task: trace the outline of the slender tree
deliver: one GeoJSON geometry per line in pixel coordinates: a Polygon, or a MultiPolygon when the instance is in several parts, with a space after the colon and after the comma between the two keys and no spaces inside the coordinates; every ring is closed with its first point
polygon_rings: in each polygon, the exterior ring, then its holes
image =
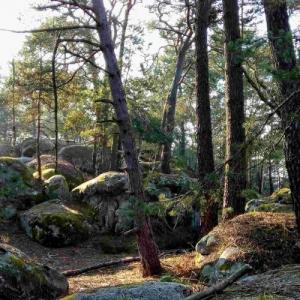
{"type": "Polygon", "coordinates": [[[211,5],[211,0],[197,0],[196,13],[195,35],[196,47],[196,87],[197,109],[197,143],[198,147],[197,151],[198,165],[198,174],[201,187],[203,189],[206,200],[206,206],[202,226],[202,233],[204,234],[210,231],[218,223],[218,204],[211,197],[211,191],[214,187],[214,183],[212,178],[212,174],[215,170],[212,137],[211,113],[210,104],[209,68],[208,53],[208,35],[209,17],[211,5]]]}
{"type": "MultiPolygon", "coordinates": [[[[170,136],[172,135],[174,130],[175,124],[175,120],[176,106],[178,90],[183,72],[186,54],[191,44],[192,38],[192,33],[190,33],[183,43],[178,53],[173,81],[171,87],[170,91],[166,100],[163,113],[162,128],[164,132],[170,136]]],[[[171,152],[172,142],[167,142],[162,145],[161,160],[161,172],[167,174],[171,173],[170,165],[171,157],[171,152]]]]}
{"type": "Polygon", "coordinates": [[[241,193],[246,187],[246,152],[244,148],[245,142],[245,135],[244,124],[245,120],[244,105],[243,82],[242,57],[240,42],[239,10],[238,5],[238,0],[223,0],[223,13],[225,36],[225,76],[226,126],[226,151],[224,195],[223,202],[223,218],[225,219],[244,212],[245,206],[245,199],[241,193]]]}
{"type": "Polygon", "coordinates": [[[158,253],[158,249],[152,237],[150,223],[143,210],[143,203],[145,199],[141,174],[136,148],[132,131],[132,127],[130,117],[128,111],[125,93],[117,60],[115,53],[109,24],[107,20],[106,10],[104,5],[103,0],[92,0],[93,8],[98,24],[97,28],[106,65],[107,70],[109,74],[109,80],[113,102],[118,122],[122,146],[124,151],[124,155],[131,186],[132,193],[138,203],[136,207],[136,219],[138,246],[141,257],[144,276],[152,275],[160,273],[161,269],[158,253]]]}

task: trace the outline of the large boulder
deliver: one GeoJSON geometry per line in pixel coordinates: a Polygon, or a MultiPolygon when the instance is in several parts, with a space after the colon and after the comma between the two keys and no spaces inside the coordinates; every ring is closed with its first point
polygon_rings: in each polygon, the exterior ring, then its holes
{"type": "Polygon", "coordinates": [[[90,147],[82,145],[70,145],[64,147],[60,150],[58,154],[60,159],[67,161],[73,165],[77,168],[84,172],[91,173],[93,173],[93,149],[90,147]]]}
{"type": "Polygon", "coordinates": [[[32,171],[24,164],[19,160],[15,158],[7,157],[0,157],[0,216],[6,219],[13,218],[16,214],[17,210],[26,209],[39,202],[43,200],[43,196],[41,192],[38,191],[33,188],[34,184],[34,179],[32,175],[32,171]]]}
{"type": "Polygon", "coordinates": [[[54,300],[68,293],[68,281],[64,276],[53,269],[45,266],[34,263],[23,253],[19,250],[6,244],[0,244],[0,298],[4,300],[9,300],[13,299],[18,300],[54,300]]]}
{"type": "MultiPolygon", "coordinates": [[[[35,156],[36,152],[36,139],[32,138],[27,138],[21,143],[20,148],[21,152],[21,156],[30,157],[31,157],[35,156]]],[[[39,148],[40,146],[40,153],[43,154],[48,154],[53,152],[54,150],[54,146],[53,142],[47,139],[41,139],[39,143],[40,143],[39,148]]]]}
{"type": "Polygon", "coordinates": [[[105,231],[115,231],[115,228],[118,221],[117,211],[123,202],[127,201],[129,184],[128,176],[124,173],[112,172],[106,172],[93,179],[82,184],[72,190],[72,200],[87,203],[92,208],[96,210],[98,215],[98,221],[101,228],[105,231]]]}
{"type": "MultiPolygon", "coordinates": [[[[82,172],[74,167],[72,164],[66,161],[62,160],[58,160],[58,163],[57,172],[55,172],[55,156],[49,155],[42,155],[41,157],[42,173],[42,177],[43,181],[48,179],[54,175],[59,175],[57,174],[63,175],[66,179],[68,184],[71,189],[74,188],[83,182],[84,182],[84,180],[82,172]]],[[[27,165],[37,170],[37,161],[38,160],[34,159],[27,165]]],[[[38,177],[38,172],[34,173],[34,177],[38,177]]]]}
{"type": "Polygon", "coordinates": [[[70,299],[75,300],[111,300],[116,299],[137,300],[182,300],[191,294],[191,288],[182,284],[177,283],[165,282],[148,282],[141,285],[122,287],[113,287],[100,289],[95,292],[91,293],[80,293],[61,299],[64,300],[70,299]]]}
{"type": "Polygon", "coordinates": [[[46,192],[49,198],[49,199],[53,199],[68,200],[70,196],[68,184],[64,176],[60,175],[55,175],[44,181],[46,188],[46,192]]]}
{"type": "Polygon", "coordinates": [[[12,155],[14,151],[13,152],[13,148],[10,144],[6,143],[1,143],[0,146],[0,156],[10,156],[12,155]]]}
{"type": "Polygon", "coordinates": [[[92,218],[92,212],[73,208],[71,204],[69,205],[64,204],[59,200],[51,200],[38,205],[37,205],[21,214],[20,217],[21,226],[29,237],[43,245],[51,247],[60,247],[77,243],[88,238],[91,232],[91,226],[89,222],[89,218],[92,218]]]}

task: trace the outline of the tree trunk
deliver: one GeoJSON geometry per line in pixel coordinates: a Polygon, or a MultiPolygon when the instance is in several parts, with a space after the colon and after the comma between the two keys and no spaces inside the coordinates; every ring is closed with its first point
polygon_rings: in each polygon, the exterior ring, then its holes
{"type": "Polygon", "coordinates": [[[270,158],[269,160],[268,172],[269,176],[269,194],[272,195],[274,191],[274,187],[272,173],[273,173],[272,166],[272,162],[270,158]]]}
{"type": "Polygon", "coordinates": [[[264,5],[269,39],[275,71],[275,78],[278,84],[280,95],[280,103],[287,101],[281,108],[280,113],[282,124],[282,128],[285,134],[285,153],[286,165],[289,177],[291,192],[294,203],[297,224],[300,235],[300,157],[299,153],[300,145],[300,103],[299,99],[300,91],[300,81],[299,74],[294,48],[287,9],[287,4],[285,0],[280,1],[264,0],[263,3],[264,5]]]}
{"type": "Polygon", "coordinates": [[[259,194],[262,194],[263,192],[264,180],[263,173],[264,169],[263,162],[259,168],[258,167],[257,174],[257,185],[259,194]]]}
{"type": "Polygon", "coordinates": [[[12,94],[13,92],[12,99],[13,102],[12,107],[12,132],[13,134],[12,139],[12,143],[14,154],[16,154],[16,120],[15,97],[15,64],[14,59],[12,63],[13,77],[13,89],[12,94]]]}
{"type": "Polygon", "coordinates": [[[58,166],[58,93],[57,89],[56,72],[56,65],[55,67],[56,61],[56,56],[59,45],[59,37],[58,35],[53,52],[51,64],[52,68],[52,84],[54,100],[54,113],[55,133],[55,172],[57,172],[58,166]]]}
{"type": "Polygon", "coordinates": [[[183,121],[181,121],[180,126],[180,140],[179,151],[179,155],[183,158],[185,158],[186,150],[186,137],[185,126],[185,122],[183,121]]]}
{"type": "MultiPolygon", "coordinates": [[[[185,59],[186,54],[191,44],[191,40],[192,38],[191,34],[184,40],[183,44],[179,50],[176,65],[175,72],[173,80],[169,94],[165,103],[162,121],[162,128],[165,133],[172,139],[172,135],[174,130],[175,124],[175,115],[176,111],[177,95],[179,86],[183,71],[185,59]]],[[[167,174],[171,174],[170,164],[171,156],[172,142],[162,144],[161,161],[161,172],[167,174]]]]}
{"type": "Polygon", "coordinates": [[[104,5],[103,0],[92,0],[93,7],[98,23],[97,29],[102,47],[102,50],[106,64],[106,68],[109,73],[109,80],[113,102],[119,126],[121,142],[123,147],[125,159],[131,187],[131,191],[137,202],[136,209],[136,220],[138,244],[139,251],[141,258],[144,276],[154,275],[160,273],[161,269],[158,253],[158,249],[153,239],[150,228],[150,224],[142,208],[145,199],[140,168],[138,161],[137,153],[133,135],[131,121],[129,116],[125,94],[117,61],[112,40],[110,27],[107,20],[106,11],[104,5]]]}
{"type": "Polygon", "coordinates": [[[40,148],[40,142],[41,124],[41,93],[39,90],[39,97],[37,105],[37,127],[36,146],[36,152],[37,164],[38,178],[41,182],[42,178],[41,161],[40,155],[41,157],[40,148]]]}
{"type": "Polygon", "coordinates": [[[226,109],[226,153],[225,176],[223,207],[223,218],[226,219],[234,216],[243,213],[245,209],[245,199],[242,195],[242,191],[246,188],[246,152],[244,147],[245,143],[245,135],[244,124],[245,120],[243,86],[243,77],[242,62],[240,42],[239,13],[237,0],[223,0],[223,12],[225,36],[225,78],[226,82],[225,87],[226,109]]]}
{"type": "Polygon", "coordinates": [[[215,185],[212,174],[215,170],[214,161],[212,137],[211,115],[210,102],[209,70],[208,53],[208,37],[207,33],[209,24],[209,16],[211,5],[211,0],[198,0],[196,10],[195,40],[196,50],[196,87],[197,109],[197,146],[198,170],[199,182],[204,192],[206,202],[202,225],[202,235],[206,234],[218,224],[218,204],[211,196],[211,192],[215,185]]]}

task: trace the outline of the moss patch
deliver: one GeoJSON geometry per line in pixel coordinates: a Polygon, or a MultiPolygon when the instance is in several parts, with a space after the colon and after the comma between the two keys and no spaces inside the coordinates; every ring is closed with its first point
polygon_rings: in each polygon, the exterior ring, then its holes
{"type": "Polygon", "coordinates": [[[90,231],[89,221],[92,217],[92,212],[88,209],[78,210],[71,206],[62,204],[59,200],[52,200],[36,206],[21,215],[21,223],[27,234],[36,241],[44,245],[52,247],[58,247],[73,244],[88,238],[90,231]]]}

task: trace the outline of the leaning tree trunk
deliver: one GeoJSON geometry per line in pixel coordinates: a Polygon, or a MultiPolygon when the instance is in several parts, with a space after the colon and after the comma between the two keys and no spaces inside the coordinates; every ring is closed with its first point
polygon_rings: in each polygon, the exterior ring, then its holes
{"type": "Polygon", "coordinates": [[[225,179],[223,203],[223,218],[225,219],[243,213],[245,208],[245,199],[241,193],[246,187],[246,163],[245,138],[244,121],[245,123],[243,84],[243,76],[241,52],[240,41],[239,15],[238,6],[238,0],[223,0],[223,12],[225,36],[225,75],[226,121],[226,148],[225,179]]]}
{"type": "Polygon", "coordinates": [[[218,205],[211,196],[211,192],[214,187],[214,183],[211,174],[215,171],[213,150],[211,117],[210,100],[209,73],[208,50],[208,38],[209,14],[211,6],[211,0],[197,0],[197,15],[195,27],[196,55],[196,81],[197,115],[197,140],[198,146],[197,150],[198,164],[198,171],[199,181],[204,193],[206,204],[202,225],[202,234],[205,234],[218,224],[218,205]]]}
{"type": "MultiPolygon", "coordinates": [[[[165,104],[164,109],[162,123],[162,129],[170,138],[171,141],[175,125],[175,118],[177,98],[178,90],[183,71],[185,59],[186,54],[191,44],[191,40],[192,36],[191,37],[191,33],[184,41],[182,46],[179,51],[176,64],[175,72],[171,88],[165,104]]],[[[161,159],[161,172],[167,174],[171,173],[170,165],[171,157],[171,153],[172,141],[164,143],[162,146],[161,159]]]]}
{"type": "Polygon", "coordinates": [[[132,131],[131,121],[129,116],[125,94],[117,61],[112,40],[110,27],[107,20],[106,11],[104,5],[103,0],[92,0],[93,7],[97,20],[98,24],[97,28],[107,69],[109,73],[109,80],[112,97],[120,131],[121,142],[123,147],[125,160],[129,177],[132,193],[138,203],[136,206],[136,220],[138,245],[141,258],[144,276],[154,275],[160,273],[161,269],[158,253],[158,249],[152,237],[150,224],[142,208],[142,204],[145,199],[144,194],[141,172],[139,166],[136,148],[132,131]]]}
{"type": "Polygon", "coordinates": [[[282,128],[285,134],[285,153],[286,165],[289,177],[291,192],[294,203],[295,211],[299,235],[300,233],[300,155],[299,151],[300,147],[300,76],[295,54],[287,9],[287,4],[285,0],[280,1],[268,0],[263,1],[265,12],[269,39],[275,71],[275,78],[278,84],[280,95],[280,100],[281,106],[280,115],[282,123],[282,128]]]}

